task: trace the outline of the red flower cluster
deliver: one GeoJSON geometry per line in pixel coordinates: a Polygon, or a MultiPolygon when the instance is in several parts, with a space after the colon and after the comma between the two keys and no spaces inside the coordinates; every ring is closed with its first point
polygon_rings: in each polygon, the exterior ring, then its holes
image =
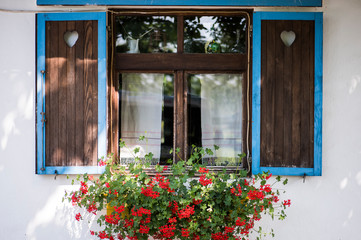
{"type": "Polygon", "coordinates": [[[201,175],[199,181],[201,184],[201,185],[205,186],[209,184],[212,184],[212,179],[208,179],[204,176],[206,175],[201,175]]]}
{"type": "Polygon", "coordinates": [[[225,233],[223,234],[220,232],[216,233],[212,233],[212,239],[215,240],[227,240],[229,238],[227,234],[225,233]]]}
{"type": "Polygon", "coordinates": [[[149,232],[149,227],[144,225],[140,225],[139,233],[146,234],[149,232]]]}
{"type": "Polygon", "coordinates": [[[168,207],[171,208],[172,213],[175,214],[178,210],[179,206],[178,208],[178,203],[175,201],[171,202],[170,200],[168,207]],[[172,207],[173,204],[173,209],[172,207]]]}
{"type": "Polygon", "coordinates": [[[110,188],[110,186],[108,182],[105,182],[105,186],[108,188],[110,188]]]}
{"type": "Polygon", "coordinates": [[[90,203],[87,209],[87,211],[90,213],[94,213],[92,214],[96,215],[97,208],[95,204],[96,203],[92,203],[91,205],[90,203]]]}
{"type": "Polygon", "coordinates": [[[151,210],[146,209],[142,207],[140,208],[136,211],[134,211],[135,207],[134,206],[131,210],[133,216],[135,216],[142,217],[144,213],[146,215],[151,215],[151,210]]]}
{"type": "Polygon", "coordinates": [[[267,192],[267,193],[272,191],[272,189],[270,185],[271,184],[267,184],[265,185],[263,187],[263,184],[260,188],[260,190],[265,191],[263,192],[267,192]]]}
{"type": "Polygon", "coordinates": [[[236,194],[236,189],[234,188],[231,189],[231,193],[236,196],[241,196],[242,194],[242,186],[241,188],[240,184],[238,184],[237,188],[237,192],[236,194]]]}
{"type": "Polygon", "coordinates": [[[134,223],[134,221],[132,218],[131,220],[125,219],[124,222],[125,220],[124,226],[123,224],[124,228],[133,227],[134,223]]]}
{"type": "Polygon", "coordinates": [[[191,206],[187,205],[186,208],[179,210],[178,215],[179,219],[185,218],[189,218],[190,216],[194,214],[195,210],[194,212],[194,206],[190,207],[191,206]]]}
{"type": "Polygon", "coordinates": [[[166,225],[159,227],[159,229],[161,233],[164,238],[172,238],[170,237],[174,236],[174,232],[172,232],[176,229],[175,225],[166,225]]]}
{"type": "Polygon", "coordinates": [[[171,223],[176,223],[177,222],[176,217],[172,217],[174,218],[169,218],[168,222],[171,223]]]}
{"type": "Polygon", "coordinates": [[[141,190],[142,190],[141,193],[142,194],[146,196],[150,197],[154,199],[160,196],[159,192],[155,191],[153,191],[153,187],[147,187],[145,190],[144,187],[142,187],[141,190]]]}
{"type": "Polygon", "coordinates": [[[87,184],[82,181],[81,180],[81,185],[80,190],[82,193],[83,194],[87,194],[88,192],[88,188],[87,184]]]}
{"type": "Polygon", "coordinates": [[[246,224],[246,220],[241,221],[241,220],[239,217],[236,221],[236,226],[242,226],[246,224]]]}
{"type": "Polygon", "coordinates": [[[231,227],[225,226],[225,233],[232,233],[234,231],[235,227],[231,227]]]}
{"type": "Polygon", "coordinates": [[[123,205],[119,207],[115,206],[114,205],[114,210],[118,213],[120,214],[121,213],[125,210],[125,205],[124,207],[123,205]]]}
{"type": "Polygon", "coordinates": [[[262,178],[268,180],[272,175],[272,173],[270,173],[270,174],[266,176],[262,176],[262,178]]]}
{"type": "Polygon", "coordinates": [[[78,203],[80,202],[81,198],[81,197],[76,196],[76,192],[75,191],[72,195],[71,199],[72,203],[73,207],[74,206],[78,203]]]}
{"type": "Polygon", "coordinates": [[[189,237],[189,233],[190,231],[188,229],[184,228],[183,227],[181,231],[182,233],[182,237],[189,237]]]}
{"type": "Polygon", "coordinates": [[[169,183],[169,179],[165,179],[165,177],[161,175],[158,173],[157,172],[155,179],[155,181],[151,181],[150,184],[152,186],[157,182],[159,183],[159,187],[163,189],[165,189],[169,192],[174,192],[174,189],[170,189],[169,187],[170,181],[169,183]]]}
{"type": "Polygon", "coordinates": [[[111,215],[106,215],[105,217],[105,221],[108,223],[116,225],[119,223],[120,218],[119,214],[115,213],[117,214],[111,215]]]}
{"type": "Polygon", "coordinates": [[[193,204],[197,205],[201,203],[202,201],[202,199],[198,200],[193,199],[193,204]]]}
{"type": "Polygon", "coordinates": [[[78,221],[80,221],[81,217],[81,214],[79,212],[77,215],[76,213],[75,219],[78,221]]]}
{"type": "Polygon", "coordinates": [[[146,224],[151,222],[151,218],[149,217],[148,216],[145,220],[141,220],[140,223],[142,224],[146,224]]]}
{"type": "Polygon", "coordinates": [[[99,160],[99,166],[105,166],[106,164],[106,162],[102,160],[99,160]]]}
{"type": "Polygon", "coordinates": [[[208,169],[204,167],[205,168],[200,167],[198,172],[201,173],[208,173],[209,171],[209,169],[208,169]]]}
{"type": "Polygon", "coordinates": [[[114,240],[114,238],[113,237],[108,235],[105,231],[101,231],[98,233],[98,237],[101,239],[107,239],[114,240]]]}
{"type": "Polygon", "coordinates": [[[200,240],[200,236],[199,235],[195,235],[194,233],[192,240],[200,240]]]}
{"type": "Polygon", "coordinates": [[[248,196],[250,200],[254,200],[258,199],[260,200],[264,199],[265,195],[262,191],[255,190],[251,190],[248,192],[248,196]]]}
{"type": "Polygon", "coordinates": [[[288,208],[291,204],[291,200],[289,198],[288,200],[284,200],[283,204],[284,206],[288,206],[288,208]]]}

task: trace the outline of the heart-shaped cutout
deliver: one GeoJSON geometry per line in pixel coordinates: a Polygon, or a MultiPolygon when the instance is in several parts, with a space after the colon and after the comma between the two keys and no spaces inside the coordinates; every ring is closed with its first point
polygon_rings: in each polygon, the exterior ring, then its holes
{"type": "Polygon", "coordinates": [[[64,34],[64,39],[66,43],[70,48],[74,46],[76,43],[78,39],[79,35],[77,31],[69,31],[64,34]]]}
{"type": "Polygon", "coordinates": [[[290,47],[293,43],[295,41],[296,35],[293,31],[283,31],[280,35],[281,39],[283,42],[287,47],[290,47]]]}

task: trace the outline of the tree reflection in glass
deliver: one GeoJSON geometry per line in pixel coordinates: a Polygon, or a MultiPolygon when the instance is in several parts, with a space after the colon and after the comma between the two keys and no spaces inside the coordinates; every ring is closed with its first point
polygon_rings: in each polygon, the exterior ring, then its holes
{"type": "Polygon", "coordinates": [[[208,53],[212,52],[229,53],[245,53],[246,49],[247,22],[245,17],[241,16],[186,16],[184,19],[184,52],[189,53],[208,53]]]}
{"type": "Polygon", "coordinates": [[[177,18],[170,16],[117,16],[115,21],[116,35],[116,52],[123,53],[173,53],[177,52],[177,18]]]}

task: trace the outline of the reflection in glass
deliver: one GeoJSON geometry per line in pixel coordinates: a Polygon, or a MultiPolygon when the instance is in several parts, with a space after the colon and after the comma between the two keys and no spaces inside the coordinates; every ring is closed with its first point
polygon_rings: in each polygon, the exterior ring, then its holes
{"type": "MultiPolygon", "coordinates": [[[[188,84],[188,146],[194,145],[212,149],[214,156],[206,156],[203,160],[206,165],[240,165],[237,155],[242,153],[242,74],[190,74],[187,76],[188,84]],[[216,145],[221,148],[215,152],[214,145],[216,145]]],[[[190,153],[191,147],[189,147],[188,154],[190,153]]]]}
{"type": "Polygon", "coordinates": [[[245,17],[239,16],[186,16],[184,19],[184,52],[189,53],[245,53],[246,51],[247,22],[245,17]]]}
{"type": "Polygon", "coordinates": [[[143,159],[145,154],[151,152],[154,154],[152,164],[158,164],[156,163],[166,164],[167,160],[173,156],[168,153],[173,146],[173,100],[174,84],[173,75],[140,73],[125,73],[120,75],[120,88],[119,92],[120,100],[120,138],[125,142],[129,149],[121,149],[119,156],[122,164],[125,164],[134,161],[134,155],[133,150],[139,147],[139,153],[137,156],[143,159]],[[141,141],[138,140],[140,136],[145,136],[145,140],[141,141]]]}
{"type": "Polygon", "coordinates": [[[167,16],[117,16],[115,24],[116,34],[116,52],[121,53],[172,53],[177,52],[177,23],[175,17],[167,16]]]}

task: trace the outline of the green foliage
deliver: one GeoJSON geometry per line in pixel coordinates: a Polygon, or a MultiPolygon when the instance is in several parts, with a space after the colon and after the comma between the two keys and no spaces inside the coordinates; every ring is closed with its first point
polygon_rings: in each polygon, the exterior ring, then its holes
{"type": "MultiPolygon", "coordinates": [[[[104,173],[97,177],[85,174],[77,177],[80,184],[80,190],[67,193],[63,196],[77,208],[84,208],[90,213],[98,215],[97,223],[102,230],[90,233],[101,239],[147,239],[151,236],[155,239],[246,239],[252,231],[258,232],[260,237],[264,234],[261,228],[254,230],[255,221],[260,221],[264,213],[282,220],[286,217],[285,210],[290,204],[290,200],[281,202],[278,197],[280,193],[269,181],[281,182],[281,177],[271,178],[271,174],[265,173],[257,175],[252,178],[247,177],[247,172],[242,170],[231,173],[224,171],[212,171],[199,163],[205,154],[211,154],[211,150],[193,146],[192,154],[189,159],[179,161],[171,166],[154,166],[155,174],[151,175],[145,170],[149,169],[149,161],[142,161],[135,156],[135,162],[125,166],[117,164],[112,155],[98,161],[106,164],[104,173]]],[[[153,158],[153,153],[148,153],[145,158],[149,160],[153,158]]],[[[76,220],[82,220],[80,213],[76,215],[76,220]]],[[[285,179],[282,184],[288,183],[285,179]]],[[[181,149],[176,149],[177,154],[181,149]]],[[[121,146],[125,146],[123,141],[121,146]]]]}

